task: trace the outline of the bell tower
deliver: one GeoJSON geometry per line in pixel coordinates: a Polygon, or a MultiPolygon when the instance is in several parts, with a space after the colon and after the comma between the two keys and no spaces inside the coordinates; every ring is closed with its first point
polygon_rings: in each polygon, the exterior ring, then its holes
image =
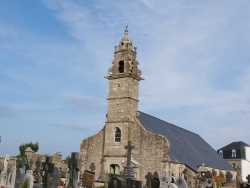
{"type": "Polygon", "coordinates": [[[114,161],[118,158],[114,158],[114,156],[119,157],[119,163],[117,160],[117,164],[120,164],[122,160],[126,160],[126,151],[124,148],[132,137],[132,129],[135,123],[135,118],[138,108],[138,95],[139,81],[143,79],[140,76],[142,71],[138,69],[138,62],[136,58],[136,47],[133,47],[132,40],[128,36],[128,30],[126,26],[125,32],[123,37],[120,41],[119,46],[115,46],[114,57],[112,64],[112,67],[108,69],[109,76],[105,77],[109,80],[109,86],[108,107],[107,117],[105,126],[104,147],[104,157],[107,162],[111,164],[115,164],[114,161]]]}
{"type": "Polygon", "coordinates": [[[132,40],[128,36],[128,30],[126,26],[124,35],[119,44],[119,46],[115,46],[113,65],[108,71],[109,75],[110,76],[106,77],[109,81],[109,90],[108,105],[107,122],[120,122],[133,121],[133,117],[134,117],[138,109],[138,95],[139,81],[143,79],[139,76],[141,75],[141,70],[139,70],[138,65],[139,64],[136,58],[136,52],[137,48],[133,47],[132,40]]]}

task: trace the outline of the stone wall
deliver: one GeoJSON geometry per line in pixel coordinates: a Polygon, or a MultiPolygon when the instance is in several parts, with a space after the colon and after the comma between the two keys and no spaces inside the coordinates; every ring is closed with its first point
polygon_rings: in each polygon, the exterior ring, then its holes
{"type": "Polygon", "coordinates": [[[104,135],[104,129],[97,134],[87,138],[82,141],[80,148],[80,153],[81,167],[81,171],[84,172],[84,170],[90,170],[90,167],[91,163],[94,163],[96,171],[96,175],[97,173],[99,175],[101,172],[101,162],[103,154],[104,135]]]}

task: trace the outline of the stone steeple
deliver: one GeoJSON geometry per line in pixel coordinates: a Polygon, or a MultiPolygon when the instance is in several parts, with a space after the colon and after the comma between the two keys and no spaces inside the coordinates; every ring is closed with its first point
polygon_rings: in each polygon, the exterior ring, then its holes
{"type": "Polygon", "coordinates": [[[133,46],[132,40],[128,37],[128,30],[126,26],[123,38],[120,41],[119,46],[115,46],[114,59],[112,63],[112,67],[108,69],[109,76],[105,77],[109,80],[109,88],[108,107],[107,122],[117,122],[132,121],[133,118],[138,109],[138,95],[139,81],[143,79],[140,76],[142,71],[138,67],[139,63],[136,58],[137,51],[136,53],[137,48],[133,46]]]}

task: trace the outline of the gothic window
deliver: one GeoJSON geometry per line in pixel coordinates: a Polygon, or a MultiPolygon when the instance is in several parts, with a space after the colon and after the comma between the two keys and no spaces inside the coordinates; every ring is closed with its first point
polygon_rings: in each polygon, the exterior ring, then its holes
{"type": "Polygon", "coordinates": [[[115,142],[120,142],[121,140],[121,130],[117,127],[116,126],[115,137],[115,142]]]}
{"type": "Polygon", "coordinates": [[[232,151],[232,157],[234,157],[235,159],[236,155],[236,150],[234,148],[232,151]]]}
{"type": "Polygon", "coordinates": [[[124,61],[121,61],[120,60],[119,65],[118,69],[119,73],[124,73],[124,61]]]}
{"type": "Polygon", "coordinates": [[[222,158],[223,156],[223,151],[221,150],[220,149],[219,154],[222,158]]]}
{"type": "Polygon", "coordinates": [[[110,173],[113,174],[120,174],[120,169],[119,165],[115,164],[111,164],[110,167],[110,173]]]}

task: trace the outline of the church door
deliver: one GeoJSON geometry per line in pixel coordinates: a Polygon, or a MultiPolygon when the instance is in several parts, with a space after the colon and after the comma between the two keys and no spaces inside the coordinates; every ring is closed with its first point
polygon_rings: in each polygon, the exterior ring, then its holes
{"type": "Polygon", "coordinates": [[[112,174],[116,174],[120,175],[120,169],[119,165],[115,164],[111,164],[110,167],[110,173],[112,174]]]}

